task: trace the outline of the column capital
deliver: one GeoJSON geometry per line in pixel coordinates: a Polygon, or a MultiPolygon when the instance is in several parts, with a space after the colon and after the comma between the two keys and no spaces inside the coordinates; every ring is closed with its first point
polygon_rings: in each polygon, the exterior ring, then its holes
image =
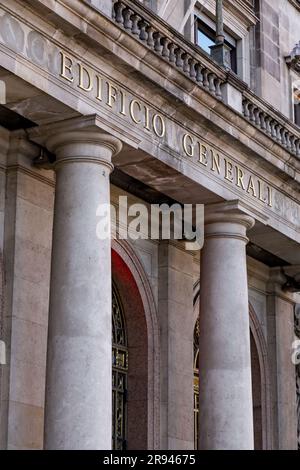
{"type": "Polygon", "coordinates": [[[40,145],[44,146],[51,152],[55,153],[54,169],[66,163],[86,162],[105,165],[112,171],[113,165],[111,161],[112,157],[120,152],[123,143],[120,140],[105,132],[101,128],[99,119],[97,115],[90,115],[66,120],[61,122],[57,122],[34,128],[29,133],[31,139],[40,145]]]}
{"type": "Polygon", "coordinates": [[[229,202],[212,204],[205,207],[205,218],[204,222],[205,226],[205,238],[237,238],[247,243],[248,243],[248,239],[246,236],[247,231],[253,227],[255,223],[255,219],[248,213],[243,210],[238,201],[231,201],[229,202]]]}
{"type": "Polygon", "coordinates": [[[104,165],[108,167],[111,171],[114,167],[110,159],[121,150],[122,146],[121,142],[112,136],[98,131],[81,130],[77,131],[62,132],[48,138],[46,142],[47,148],[56,155],[56,160],[54,164],[55,169],[65,163],[86,162],[104,165]]]}

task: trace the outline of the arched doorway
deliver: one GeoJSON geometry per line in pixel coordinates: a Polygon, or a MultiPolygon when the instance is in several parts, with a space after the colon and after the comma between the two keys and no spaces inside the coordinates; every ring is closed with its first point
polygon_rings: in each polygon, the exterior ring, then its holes
{"type": "Polygon", "coordinates": [[[159,430],[158,423],[159,409],[157,401],[158,393],[159,348],[158,344],[158,330],[155,307],[150,286],[148,280],[138,259],[132,248],[124,241],[120,243],[114,240],[112,254],[112,277],[114,290],[117,294],[118,303],[123,315],[123,325],[125,325],[127,358],[127,388],[125,392],[125,421],[126,425],[125,432],[126,450],[158,449],[159,445],[159,430]]]}

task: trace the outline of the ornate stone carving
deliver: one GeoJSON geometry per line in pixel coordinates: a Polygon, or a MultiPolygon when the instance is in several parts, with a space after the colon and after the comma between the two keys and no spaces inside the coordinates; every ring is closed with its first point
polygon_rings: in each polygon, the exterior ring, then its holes
{"type": "Polygon", "coordinates": [[[299,73],[300,73],[300,41],[296,44],[291,53],[291,55],[286,58],[286,61],[289,66],[294,70],[299,73]]]}

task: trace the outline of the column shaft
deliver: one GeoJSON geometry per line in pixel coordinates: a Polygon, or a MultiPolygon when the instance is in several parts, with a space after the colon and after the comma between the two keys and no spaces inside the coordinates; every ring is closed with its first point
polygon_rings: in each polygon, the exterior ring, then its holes
{"type": "Polygon", "coordinates": [[[199,406],[199,443],[200,449],[253,449],[253,425],[251,371],[250,344],[246,258],[246,229],[252,226],[252,218],[236,214],[208,214],[205,227],[205,242],[201,257],[200,327],[199,352],[199,367],[200,383],[199,406]]]}
{"type": "Polygon", "coordinates": [[[111,166],[110,161],[114,146],[119,147],[112,138],[107,141],[105,136],[80,131],[50,139],[49,147],[57,151],[55,212],[54,220],[51,279],[47,366],[45,425],[45,449],[111,449],[111,373],[111,248],[110,239],[99,240],[96,234],[97,218],[96,214],[98,205],[110,203],[109,176],[111,166]]]}

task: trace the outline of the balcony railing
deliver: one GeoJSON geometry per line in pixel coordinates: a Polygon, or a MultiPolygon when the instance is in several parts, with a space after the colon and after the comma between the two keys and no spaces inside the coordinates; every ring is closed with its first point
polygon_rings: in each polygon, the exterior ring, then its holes
{"type": "Polygon", "coordinates": [[[290,153],[300,158],[300,129],[287,118],[262,99],[254,94],[245,83],[231,73],[222,68],[196,46],[186,39],[152,12],[143,6],[136,0],[114,0],[113,9],[113,18],[116,23],[159,56],[186,75],[190,79],[197,83],[201,88],[223,102],[222,85],[229,83],[242,91],[242,99],[243,115],[245,119],[290,153]]]}
{"type": "Polygon", "coordinates": [[[175,40],[173,36],[172,31],[165,27],[163,22],[157,24],[160,20],[153,21],[153,18],[145,12],[141,13],[132,9],[132,2],[126,0],[118,0],[114,2],[113,13],[113,17],[115,21],[127,31],[133,35],[169,63],[180,70],[185,74],[218,99],[222,100],[221,84],[225,83],[226,73],[221,71],[208,59],[204,58],[186,41],[175,40]]]}
{"type": "Polygon", "coordinates": [[[245,118],[255,126],[269,136],[277,143],[291,153],[300,158],[300,129],[280,113],[275,110],[249,90],[243,93],[243,113],[245,118]]]}

